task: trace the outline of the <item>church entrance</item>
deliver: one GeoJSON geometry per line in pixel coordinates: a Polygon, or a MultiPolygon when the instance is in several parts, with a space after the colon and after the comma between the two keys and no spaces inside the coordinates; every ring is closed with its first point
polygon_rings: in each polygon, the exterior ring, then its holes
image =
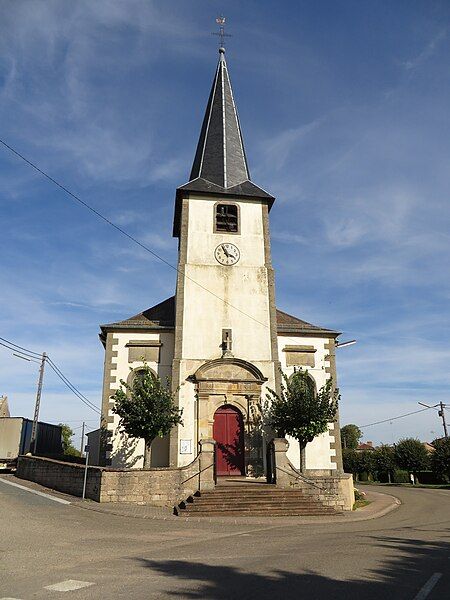
{"type": "Polygon", "coordinates": [[[213,433],[213,437],[216,442],[216,470],[217,476],[240,476],[245,474],[244,435],[244,424],[241,412],[236,408],[230,405],[224,405],[217,410],[214,415],[213,433]]]}

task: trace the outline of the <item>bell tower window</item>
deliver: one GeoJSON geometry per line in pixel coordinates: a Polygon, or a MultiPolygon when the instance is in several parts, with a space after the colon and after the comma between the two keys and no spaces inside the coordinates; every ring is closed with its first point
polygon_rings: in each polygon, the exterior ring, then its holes
{"type": "Polygon", "coordinates": [[[216,232],[239,233],[239,209],[237,204],[228,204],[218,203],[215,207],[215,224],[214,231],[216,232]]]}

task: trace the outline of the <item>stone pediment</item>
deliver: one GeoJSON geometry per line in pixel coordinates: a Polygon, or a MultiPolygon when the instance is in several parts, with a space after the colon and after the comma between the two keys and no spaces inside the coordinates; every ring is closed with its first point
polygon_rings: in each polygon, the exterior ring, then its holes
{"type": "Polygon", "coordinates": [[[197,370],[193,378],[196,382],[205,381],[248,382],[261,384],[268,380],[263,375],[259,369],[252,364],[240,359],[232,358],[221,358],[206,363],[197,370]]]}

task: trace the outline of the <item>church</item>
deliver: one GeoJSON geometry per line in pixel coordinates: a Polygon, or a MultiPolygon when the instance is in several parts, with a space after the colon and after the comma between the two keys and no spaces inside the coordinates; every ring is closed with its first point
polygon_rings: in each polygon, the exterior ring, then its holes
{"type": "MultiPolygon", "coordinates": [[[[142,468],[145,442],[129,438],[118,429],[118,418],[113,412],[113,396],[123,380],[129,382],[138,375],[144,361],[163,380],[169,378],[176,393],[176,403],[183,411],[183,425],[173,428],[170,435],[152,442],[151,467],[183,467],[195,460],[201,439],[214,439],[216,443],[216,472],[218,476],[238,476],[257,477],[265,474],[268,436],[261,424],[268,388],[280,390],[281,371],[289,377],[297,368],[307,369],[315,389],[319,390],[331,376],[336,386],[335,348],[338,332],[309,323],[276,308],[274,271],[271,258],[269,214],[274,207],[275,198],[251,180],[243,139],[224,51],[220,48],[218,61],[188,182],[176,189],[172,235],[178,240],[178,263],[175,295],[135,315],[117,322],[101,325],[100,337],[105,349],[101,429],[104,433],[100,449],[99,464],[120,468],[142,468]]],[[[343,473],[338,416],[328,429],[306,446],[306,473],[327,476],[343,473]]],[[[299,443],[289,438],[288,458],[297,469],[300,464],[299,443]]]]}

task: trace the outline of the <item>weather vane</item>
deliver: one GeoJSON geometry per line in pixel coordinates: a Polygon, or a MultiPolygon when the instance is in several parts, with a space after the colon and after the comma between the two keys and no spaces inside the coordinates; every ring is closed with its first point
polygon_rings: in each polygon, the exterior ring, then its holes
{"type": "Polygon", "coordinates": [[[216,22],[219,26],[219,32],[214,32],[211,34],[217,36],[221,39],[219,39],[219,44],[222,49],[224,46],[224,38],[227,37],[233,37],[229,34],[225,33],[225,22],[226,20],[224,16],[220,16],[216,18],[216,22]]]}

